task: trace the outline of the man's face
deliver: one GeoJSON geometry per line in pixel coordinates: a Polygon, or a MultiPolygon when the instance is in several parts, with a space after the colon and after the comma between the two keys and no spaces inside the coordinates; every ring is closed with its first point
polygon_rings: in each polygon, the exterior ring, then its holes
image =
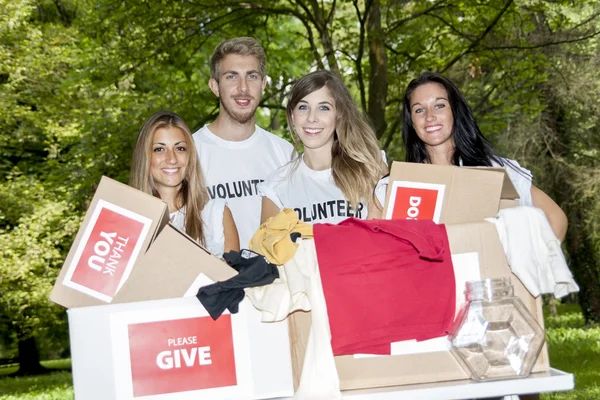
{"type": "Polygon", "coordinates": [[[230,54],[223,59],[219,64],[219,77],[218,82],[212,78],[209,82],[209,85],[214,94],[220,98],[221,111],[227,113],[229,118],[241,124],[247,123],[253,119],[261,98],[262,92],[266,83],[266,78],[260,75],[260,66],[258,60],[251,56],[243,56],[234,54],[230,54]]]}

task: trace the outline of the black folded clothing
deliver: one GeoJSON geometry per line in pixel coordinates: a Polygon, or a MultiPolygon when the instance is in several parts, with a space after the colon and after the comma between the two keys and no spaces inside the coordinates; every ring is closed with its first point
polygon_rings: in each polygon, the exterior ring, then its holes
{"type": "Polygon", "coordinates": [[[259,254],[246,249],[244,249],[239,252],[232,251],[225,253],[223,257],[230,266],[238,271],[237,275],[225,281],[212,284],[200,288],[196,296],[215,321],[227,308],[232,313],[237,313],[239,309],[239,304],[243,299],[245,295],[243,289],[249,287],[263,286],[271,283],[276,279],[280,277],[276,265],[269,263],[265,257],[259,254]]]}

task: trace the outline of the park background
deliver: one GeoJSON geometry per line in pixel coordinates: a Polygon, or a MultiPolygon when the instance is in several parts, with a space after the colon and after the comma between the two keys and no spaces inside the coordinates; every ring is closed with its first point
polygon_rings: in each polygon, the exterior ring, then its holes
{"type": "Polygon", "coordinates": [[[368,115],[390,160],[403,160],[401,133],[403,92],[408,82],[424,70],[438,71],[455,80],[467,98],[485,135],[503,155],[513,158],[532,171],[535,184],[554,198],[567,214],[570,227],[563,247],[581,292],[560,302],[546,298],[547,328],[552,366],[575,373],[577,390],[567,394],[543,395],[544,399],[600,399],[600,226],[600,5],[597,1],[479,0],[269,0],[249,1],[227,0],[0,0],[0,364],[0,399],[66,399],[72,396],[66,311],[48,301],[50,291],[101,175],[127,182],[134,140],[145,118],[164,108],[181,114],[194,131],[217,117],[219,100],[208,90],[209,56],[221,40],[236,36],[253,36],[263,44],[268,58],[268,84],[258,111],[258,125],[288,138],[284,107],[289,89],[296,79],[315,69],[333,69],[343,77],[360,108],[368,115]]]}

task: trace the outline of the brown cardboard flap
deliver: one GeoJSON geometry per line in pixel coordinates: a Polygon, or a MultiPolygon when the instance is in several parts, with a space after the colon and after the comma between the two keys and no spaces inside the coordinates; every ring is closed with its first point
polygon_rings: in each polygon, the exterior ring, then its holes
{"type": "Polygon", "coordinates": [[[140,258],[130,277],[113,299],[113,303],[118,303],[182,297],[201,272],[213,281],[223,281],[235,276],[237,272],[224,262],[211,254],[204,248],[184,233],[167,224],[163,229],[144,256],[140,258]]]}
{"type": "Polygon", "coordinates": [[[446,227],[452,254],[477,252],[479,255],[481,277],[488,279],[505,277],[510,275],[510,270],[505,257],[503,248],[498,236],[497,231],[493,223],[486,222],[446,225],[446,227]]]}
{"type": "Polygon", "coordinates": [[[501,199],[500,202],[499,210],[519,206],[520,204],[519,200],[503,199],[501,199]]]}
{"type": "Polygon", "coordinates": [[[57,279],[50,296],[50,300],[67,308],[107,304],[107,302],[94,297],[64,285],[67,271],[76,258],[80,256],[78,250],[85,235],[87,227],[91,222],[94,211],[101,200],[151,220],[148,231],[137,256],[138,258],[144,254],[160,229],[168,223],[169,216],[166,203],[155,197],[107,177],[103,177],[94,195],[90,205],[57,279]]]}
{"type": "MultiPolygon", "coordinates": [[[[338,356],[335,360],[340,380],[340,388],[344,390],[458,380],[469,378],[450,352],[433,352],[418,354],[356,358],[352,356],[338,356]]],[[[494,278],[510,276],[517,296],[521,299],[543,328],[542,300],[533,298],[516,277],[511,272],[506,260],[495,226],[488,222],[465,223],[446,226],[452,254],[477,252],[479,255],[481,278],[494,278]]],[[[299,382],[310,325],[310,313],[294,313],[289,318],[292,360],[295,388],[299,382]]],[[[532,372],[546,371],[550,368],[547,347],[544,346],[532,372]]]]}
{"type": "Polygon", "coordinates": [[[488,171],[474,170],[455,167],[450,167],[453,171],[452,179],[447,196],[448,201],[444,206],[440,223],[453,224],[465,222],[481,221],[485,218],[495,216],[498,211],[503,179],[503,175],[497,172],[491,173],[488,171]]]}
{"type": "Polygon", "coordinates": [[[439,222],[451,224],[481,221],[486,218],[495,216],[500,208],[500,199],[518,199],[518,195],[504,168],[488,167],[470,167],[466,168],[451,166],[398,162],[394,162],[391,167],[390,180],[387,191],[383,215],[387,214],[394,180],[418,183],[440,184],[445,186],[441,217],[439,222]]]}
{"type": "Polygon", "coordinates": [[[496,171],[500,172],[504,174],[504,180],[502,186],[501,195],[501,199],[508,199],[506,200],[515,199],[519,199],[520,197],[509,176],[504,167],[464,167],[467,168],[474,168],[486,171],[496,171]]]}

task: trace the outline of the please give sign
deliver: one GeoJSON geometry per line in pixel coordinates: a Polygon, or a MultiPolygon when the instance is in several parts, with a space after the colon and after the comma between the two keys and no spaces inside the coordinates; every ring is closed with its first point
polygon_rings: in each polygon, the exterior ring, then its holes
{"type": "MultiPolygon", "coordinates": [[[[243,308],[235,315],[224,313],[215,322],[195,298],[175,299],[129,304],[143,306],[143,310],[119,312],[110,315],[112,351],[112,362],[116,399],[164,399],[172,400],[200,398],[210,400],[233,398],[242,399],[252,394],[252,372],[248,338],[247,315],[243,308]],[[192,301],[181,306],[187,299],[192,301]]],[[[127,307],[128,304],[119,304],[118,307],[127,307]]]]}

